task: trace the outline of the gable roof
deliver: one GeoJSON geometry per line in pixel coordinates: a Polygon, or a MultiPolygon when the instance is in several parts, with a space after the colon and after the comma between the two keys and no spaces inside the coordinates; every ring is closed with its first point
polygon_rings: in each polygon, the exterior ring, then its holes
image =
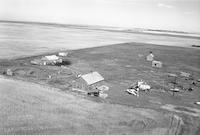
{"type": "Polygon", "coordinates": [[[85,82],[86,80],[87,85],[90,85],[104,80],[104,78],[97,72],[92,72],[81,76],[81,77],[85,82]]]}
{"type": "Polygon", "coordinates": [[[46,56],[42,59],[45,60],[51,60],[49,61],[54,60],[58,60],[60,58],[58,56],[54,55],[48,55],[50,56],[46,56]]]}

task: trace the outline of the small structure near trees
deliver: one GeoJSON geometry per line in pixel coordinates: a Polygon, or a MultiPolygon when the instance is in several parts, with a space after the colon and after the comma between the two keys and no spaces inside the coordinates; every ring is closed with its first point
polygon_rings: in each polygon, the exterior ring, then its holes
{"type": "Polygon", "coordinates": [[[50,56],[45,56],[40,59],[37,59],[31,60],[31,64],[38,65],[54,65],[58,63],[62,63],[63,62],[61,58],[55,55],[48,55],[50,56]]]}

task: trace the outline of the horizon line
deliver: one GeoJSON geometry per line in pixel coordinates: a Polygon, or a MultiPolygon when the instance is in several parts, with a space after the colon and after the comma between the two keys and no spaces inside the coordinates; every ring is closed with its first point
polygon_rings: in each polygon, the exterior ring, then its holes
{"type": "Polygon", "coordinates": [[[119,32],[141,34],[163,36],[167,36],[174,37],[174,36],[182,38],[187,38],[200,39],[200,33],[196,32],[191,32],[167,30],[156,29],[144,28],[128,28],[122,27],[108,26],[96,25],[78,24],[68,24],[52,22],[44,22],[26,21],[8,20],[1,20],[0,18],[0,23],[15,23],[22,24],[41,25],[45,26],[46,25],[56,27],[72,27],[78,29],[82,29],[97,30],[106,31],[115,32],[119,32]]]}
{"type": "Polygon", "coordinates": [[[159,29],[147,28],[131,27],[123,27],[111,26],[97,25],[81,24],[75,24],[65,23],[49,22],[45,22],[31,21],[27,21],[11,20],[1,20],[0,18],[0,22],[18,23],[31,24],[49,25],[56,26],[54,25],[62,27],[69,26],[96,26],[100,27],[115,28],[120,28],[124,30],[135,30],[133,29],[137,30],[136,29],[146,30],[153,31],[168,32],[178,33],[193,34],[200,34],[199,32],[193,32],[183,31],[175,30],[159,29]]]}

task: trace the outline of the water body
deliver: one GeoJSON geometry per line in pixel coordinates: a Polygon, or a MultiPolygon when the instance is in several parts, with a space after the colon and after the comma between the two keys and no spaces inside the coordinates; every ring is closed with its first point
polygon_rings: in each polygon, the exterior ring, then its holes
{"type": "Polygon", "coordinates": [[[25,56],[29,56],[39,54],[46,52],[61,50],[72,49],[77,49],[107,45],[119,43],[132,42],[149,43],[163,45],[177,46],[188,47],[194,44],[196,45],[200,45],[200,39],[185,38],[159,35],[153,35],[138,33],[115,32],[102,30],[97,30],[85,29],[73,27],[62,27],[58,26],[33,24],[22,23],[18,23],[0,22],[0,59],[20,57],[25,56]]]}

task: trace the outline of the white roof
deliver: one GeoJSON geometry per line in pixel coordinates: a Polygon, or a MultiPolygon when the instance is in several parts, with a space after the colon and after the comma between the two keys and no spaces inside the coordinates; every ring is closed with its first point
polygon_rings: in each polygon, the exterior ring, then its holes
{"type": "Polygon", "coordinates": [[[66,52],[59,52],[58,55],[61,56],[67,56],[68,53],[66,52]]]}
{"type": "Polygon", "coordinates": [[[49,56],[45,56],[46,59],[51,60],[58,60],[59,58],[59,57],[55,55],[51,55],[49,56]]]}
{"type": "Polygon", "coordinates": [[[186,77],[190,77],[190,73],[184,72],[180,72],[181,74],[179,75],[186,77]]]}
{"type": "Polygon", "coordinates": [[[154,55],[153,54],[149,54],[149,56],[148,54],[146,58],[147,60],[148,61],[153,61],[154,59],[154,55]]]}
{"type": "Polygon", "coordinates": [[[163,63],[160,61],[153,60],[152,63],[156,63],[161,64],[163,63]]]}
{"type": "Polygon", "coordinates": [[[81,78],[85,80],[88,85],[90,85],[103,80],[105,79],[97,72],[91,72],[93,73],[89,73],[81,76],[81,78]]]}

